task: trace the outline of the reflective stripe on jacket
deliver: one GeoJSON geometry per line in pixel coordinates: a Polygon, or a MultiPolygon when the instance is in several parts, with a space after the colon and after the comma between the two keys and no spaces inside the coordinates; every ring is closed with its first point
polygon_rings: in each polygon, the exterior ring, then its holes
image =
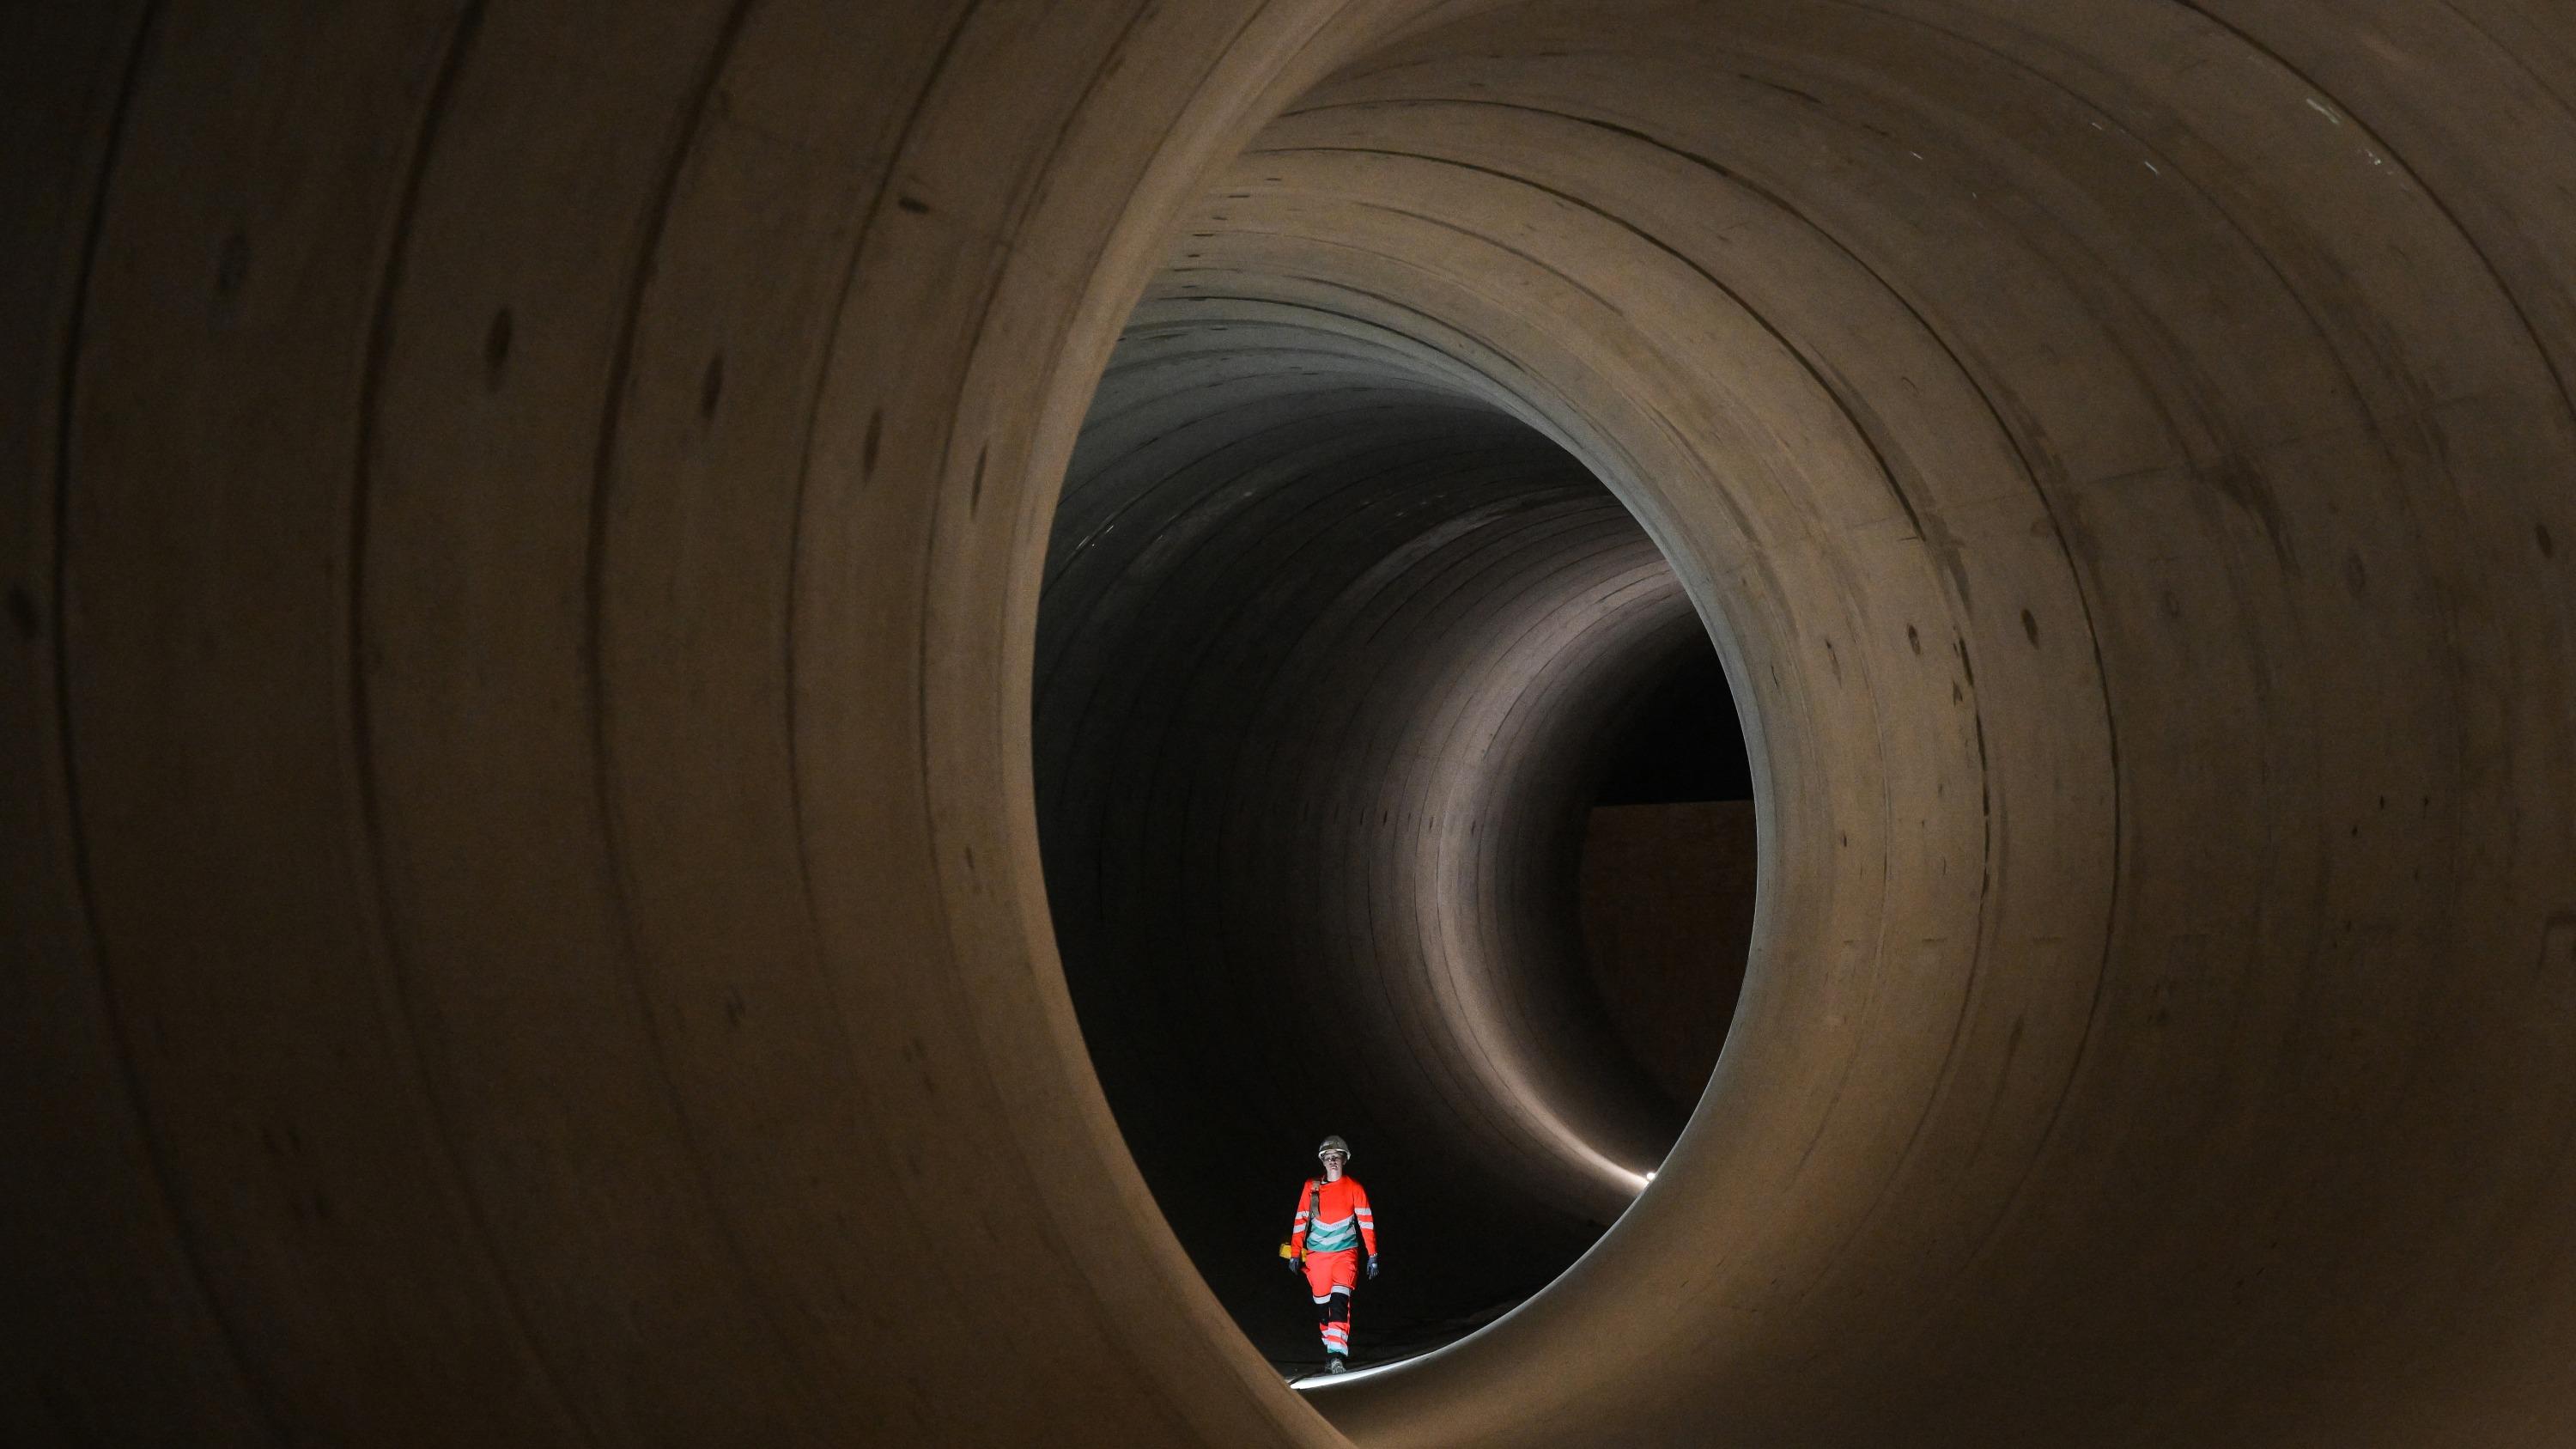
{"type": "Polygon", "coordinates": [[[1369,1256],[1376,1253],[1374,1220],[1365,1191],[1355,1179],[1346,1174],[1341,1179],[1328,1183],[1310,1179],[1301,1191],[1291,1234],[1291,1254],[1333,1252],[1361,1246],[1369,1256]]]}

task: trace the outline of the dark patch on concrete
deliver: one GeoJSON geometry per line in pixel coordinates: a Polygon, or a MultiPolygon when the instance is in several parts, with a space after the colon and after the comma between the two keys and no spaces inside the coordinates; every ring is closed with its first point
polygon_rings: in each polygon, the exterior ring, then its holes
{"type": "Polygon", "coordinates": [[[720,403],[724,381],[723,355],[719,353],[711,357],[702,378],[699,401],[699,412],[702,419],[712,419],[720,403]]]}
{"type": "Polygon", "coordinates": [[[2345,560],[2345,577],[2348,589],[2357,600],[2368,598],[2368,584],[2365,566],[2356,551],[2348,551],[2345,560]]]}
{"type": "Polygon", "coordinates": [[[497,310],[487,331],[483,356],[487,390],[497,391],[502,384],[513,346],[515,325],[511,309],[505,306],[497,310]]]}
{"type": "Polygon", "coordinates": [[[1829,366],[1822,371],[1841,405],[1851,417],[1879,465],[1880,478],[1906,518],[1912,535],[1930,552],[1965,609],[1973,609],[1969,577],[1965,568],[1963,543],[1936,511],[1928,515],[1918,511],[1910,495],[1924,484],[1903,451],[1886,445],[1882,440],[1896,435],[1868,403],[1867,394],[1829,366]]]}
{"type": "Polygon", "coordinates": [[[971,517],[979,509],[981,492],[986,474],[989,455],[989,443],[980,448],[970,486],[969,512],[971,517]]]}
{"type": "Polygon", "coordinates": [[[219,315],[229,314],[235,297],[246,282],[250,264],[250,249],[246,234],[238,228],[227,235],[218,246],[214,276],[214,294],[219,306],[219,315]]]}
{"type": "Polygon", "coordinates": [[[2278,501],[2259,469],[2240,456],[2229,455],[2202,471],[2202,476],[2224,496],[2255,519],[2261,527],[2274,554],[2285,570],[2295,574],[2299,571],[2294,550],[2290,546],[2278,501]]]}
{"type": "Polygon", "coordinates": [[[873,411],[863,439],[861,464],[863,478],[871,476],[876,466],[882,435],[884,411],[880,408],[873,411]]]}
{"type": "Polygon", "coordinates": [[[2562,911],[2552,915],[2544,925],[2538,970],[2546,987],[2554,987],[2554,994],[2563,999],[2576,994],[2576,912],[2562,911]]]}
{"type": "Polygon", "coordinates": [[[2534,528],[2536,545],[2544,558],[2554,557],[2554,542],[2552,536],[2545,523],[2535,522],[2534,528]]]}
{"type": "Polygon", "coordinates": [[[1802,89],[1738,71],[1737,78],[1768,90],[1791,97],[1822,109],[1825,103],[1815,95],[1802,89]]]}
{"type": "Polygon", "coordinates": [[[1825,639],[1823,644],[1833,676],[1839,683],[1842,677],[1838,657],[1830,639],[1825,639]]]}
{"type": "Polygon", "coordinates": [[[725,994],[723,1005],[728,1027],[732,1029],[740,1029],[747,1014],[747,1002],[738,989],[728,988],[725,994]]]}
{"type": "Polygon", "coordinates": [[[927,203],[917,198],[907,195],[898,195],[897,202],[898,208],[910,214],[927,215],[931,209],[927,203]]]}
{"type": "Polygon", "coordinates": [[[1921,652],[1918,630],[1910,623],[1906,628],[1906,636],[1909,647],[1915,655],[1920,656],[1921,652]]]}
{"type": "Polygon", "coordinates": [[[2026,608],[2021,611],[2020,618],[2027,638],[2034,647],[2038,644],[2039,634],[2038,626],[2032,611],[2026,608]]]}

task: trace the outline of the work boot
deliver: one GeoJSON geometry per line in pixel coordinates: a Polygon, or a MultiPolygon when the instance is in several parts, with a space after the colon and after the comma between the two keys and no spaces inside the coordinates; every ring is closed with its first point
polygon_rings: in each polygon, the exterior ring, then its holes
{"type": "Polygon", "coordinates": [[[1346,1356],[1339,1354],[1328,1354],[1327,1367],[1327,1374],[1337,1374],[1345,1372],[1348,1367],[1346,1356]]]}

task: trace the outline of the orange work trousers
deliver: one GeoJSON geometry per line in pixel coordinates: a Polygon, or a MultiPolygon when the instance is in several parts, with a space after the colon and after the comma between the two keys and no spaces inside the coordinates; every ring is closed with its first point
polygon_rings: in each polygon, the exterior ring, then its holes
{"type": "Polygon", "coordinates": [[[1327,1354],[1348,1356],[1350,1304],[1357,1283],[1361,1256],[1356,1248],[1326,1252],[1309,1252],[1304,1259],[1304,1270],[1316,1310],[1319,1333],[1327,1354]]]}

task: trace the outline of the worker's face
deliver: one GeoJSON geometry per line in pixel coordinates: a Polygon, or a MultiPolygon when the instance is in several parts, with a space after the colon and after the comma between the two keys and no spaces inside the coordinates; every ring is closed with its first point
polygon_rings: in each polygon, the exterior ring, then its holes
{"type": "Polygon", "coordinates": [[[1320,1160],[1326,1182],[1337,1180],[1342,1174],[1347,1155],[1337,1152],[1320,1153],[1320,1160]]]}

